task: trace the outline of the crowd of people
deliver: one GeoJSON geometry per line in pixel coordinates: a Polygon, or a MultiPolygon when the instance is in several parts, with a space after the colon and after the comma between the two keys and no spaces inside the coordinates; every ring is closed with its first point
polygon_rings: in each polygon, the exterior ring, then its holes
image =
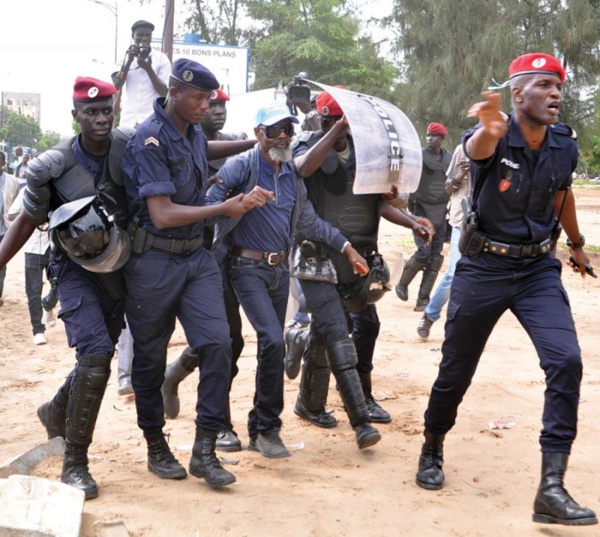
{"type": "MultiPolygon", "coordinates": [[[[395,292],[406,302],[411,281],[422,271],[415,311],[424,312],[416,331],[425,340],[448,300],[442,359],[424,417],[424,442],[417,465],[416,484],[435,491],[444,486],[444,439],[455,423],[458,407],[469,386],[489,335],[503,312],[511,310],[533,340],[547,381],[541,430],[542,474],[534,505],[534,522],[585,525],[598,523],[594,511],[582,507],[567,493],[563,482],[576,430],[582,365],[573,319],[560,277],[561,263],[552,254],[562,225],[573,257],[572,267],[584,276],[587,260],[570,185],[579,154],[573,130],[558,121],[565,71],[557,58],[539,52],[520,56],[509,67],[512,113],[505,115],[495,92],[469,110],[479,120],[453,152],[441,147],[448,131],[440,122],[428,124],[420,185],[407,200],[394,189],[376,194],[354,194],[357,166],[351,126],[343,108],[328,91],[317,95],[304,131],[297,132],[298,119],[284,102],[267,102],[257,110],[253,135],[223,132],[228,97],[211,71],[195,61],[180,58],[173,63],[148,47],[154,25],[138,20],[132,27],[133,44],[111,83],[82,75],[74,81],[72,114],[82,131],[27,163],[19,208],[13,221],[0,220],[0,269],[37,233],[49,233],[53,246],[37,264],[46,268],[70,345],[75,349],[75,366],[52,399],[36,410],[49,438],[60,436],[67,440],[61,480],[83,491],[87,500],[98,496],[98,486],[90,471],[88,453],[119,337],[119,393],[134,393],[138,424],[147,443],[147,469],[161,479],[186,479],[188,472],[216,489],[236,482],[235,475],[223,467],[215,450],[238,451],[244,446],[232,423],[229,396],[243,345],[240,306],[257,336],[255,392],[247,423],[248,449],[273,460],[292,456],[283,439],[284,374],[302,376],[293,412],[317,427],[336,427],[337,419],[325,409],[332,372],[359,449],[373,447],[385,433],[373,426],[394,420],[373,396],[372,379],[376,343],[381,327],[375,304],[393,283],[377,245],[380,218],[412,230],[417,251],[406,263],[395,292]],[[165,422],[179,415],[178,385],[197,369],[199,374],[193,449],[187,470],[173,455],[164,433],[165,422]],[[285,330],[285,316],[291,285],[297,287],[310,323],[285,330]],[[189,346],[173,363],[167,365],[167,346],[179,321],[189,346]],[[448,206],[451,226],[450,267],[430,297],[442,264],[448,206]]],[[[0,182],[3,217],[20,187],[2,172],[0,182]]],[[[29,305],[39,331],[42,309],[29,305]]]]}

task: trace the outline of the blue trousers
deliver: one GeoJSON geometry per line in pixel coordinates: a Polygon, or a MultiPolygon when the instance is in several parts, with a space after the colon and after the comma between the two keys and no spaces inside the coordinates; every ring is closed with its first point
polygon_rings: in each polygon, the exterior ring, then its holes
{"type": "Polygon", "coordinates": [[[284,406],[284,368],[285,346],[283,331],[288,298],[290,281],[287,263],[275,265],[236,256],[232,256],[229,262],[229,278],[238,300],[257,335],[257,365],[253,408],[249,414],[248,429],[250,438],[254,439],[258,434],[280,429],[282,424],[280,416],[284,406]]]}
{"type": "Polygon", "coordinates": [[[231,354],[231,341],[224,307],[222,277],[217,264],[211,253],[203,248],[189,254],[172,254],[156,250],[150,250],[142,254],[133,254],[125,268],[127,293],[126,300],[126,317],[134,342],[134,355],[132,367],[132,385],[136,395],[135,399],[139,426],[144,432],[155,433],[165,426],[163,398],[160,390],[164,379],[168,346],[178,318],[182,326],[189,344],[199,356],[199,379],[195,424],[207,430],[220,430],[224,421],[225,404],[230,382],[231,354]]]}
{"type": "Polygon", "coordinates": [[[578,407],[582,372],[581,353],[567,295],[560,278],[562,264],[548,254],[532,259],[516,259],[484,253],[477,258],[462,257],[457,264],[449,302],[441,362],[437,379],[434,383],[425,415],[425,428],[435,434],[444,434],[452,428],[456,419],[458,407],[470,384],[489,336],[500,317],[507,309],[512,312],[529,335],[536,349],[541,367],[544,371],[546,384],[540,441],[542,451],[569,453],[577,432],[578,407]]]}
{"type": "Polygon", "coordinates": [[[441,316],[441,311],[443,307],[449,299],[451,286],[455,271],[456,265],[461,256],[458,246],[461,231],[461,227],[453,227],[452,232],[450,246],[450,256],[448,269],[447,269],[431,297],[429,302],[426,307],[425,313],[430,320],[435,321],[439,320],[441,316]]]}

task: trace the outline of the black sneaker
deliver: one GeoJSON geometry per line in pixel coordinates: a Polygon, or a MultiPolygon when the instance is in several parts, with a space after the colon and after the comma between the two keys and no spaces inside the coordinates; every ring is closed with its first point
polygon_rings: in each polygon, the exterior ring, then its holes
{"type": "Polygon", "coordinates": [[[266,433],[259,433],[256,438],[250,440],[248,448],[251,451],[259,451],[264,457],[271,458],[283,458],[290,457],[291,453],[286,448],[281,439],[277,430],[273,430],[266,433]]]}
{"type": "Polygon", "coordinates": [[[419,322],[417,329],[417,333],[420,339],[424,341],[428,339],[432,325],[433,325],[434,321],[429,319],[425,313],[419,322]]]}

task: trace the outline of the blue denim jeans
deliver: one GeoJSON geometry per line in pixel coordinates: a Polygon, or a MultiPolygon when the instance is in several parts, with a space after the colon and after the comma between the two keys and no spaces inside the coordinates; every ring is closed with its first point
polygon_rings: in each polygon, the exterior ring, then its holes
{"type": "Polygon", "coordinates": [[[458,246],[461,229],[458,225],[452,229],[450,248],[450,255],[449,266],[432,295],[425,311],[426,316],[432,321],[436,321],[440,319],[441,315],[441,310],[448,300],[450,295],[451,286],[454,275],[456,264],[461,256],[458,246]]]}
{"type": "Polygon", "coordinates": [[[280,429],[282,422],[280,418],[284,402],[284,368],[285,346],[283,333],[290,283],[288,263],[275,265],[236,256],[232,256],[229,263],[229,274],[231,283],[238,299],[249,321],[257,333],[257,350],[256,389],[254,397],[253,408],[249,414],[248,429],[250,438],[254,439],[258,434],[280,429]]]}

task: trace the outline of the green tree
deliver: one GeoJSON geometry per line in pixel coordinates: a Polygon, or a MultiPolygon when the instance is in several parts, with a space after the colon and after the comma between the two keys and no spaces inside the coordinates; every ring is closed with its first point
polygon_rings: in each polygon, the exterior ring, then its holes
{"type": "Polygon", "coordinates": [[[37,145],[38,152],[41,153],[47,150],[57,144],[60,140],[60,135],[55,132],[46,132],[39,141],[37,145]]]}
{"type": "Polygon", "coordinates": [[[35,147],[38,141],[42,136],[41,130],[39,125],[33,117],[21,115],[7,108],[3,108],[2,113],[2,120],[1,137],[8,141],[14,146],[19,145],[30,147],[35,147]]]}
{"type": "MultiPolygon", "coordinates": [[[[397,32],[396,51],[401,58],[402,80],[395,93],[401,108],[414,120],[422,132],[429,121],[441,121],[447,125],[457,142],[461,131],[474,122],[465,116],[469,106],[480,99],[480,92],[496,81],[501,82],[507,79],[509,62],[520,54],[536,51],[546,52],[560,57],[568,72],[568,80],[564,94],[563,120],[572,125],[585,139],[590,119],[593,115],[593,105],[589,97],[589,88],[600,72],[600,0],[490,0],[483,2],[479,0],[395,0],[393,14],[387,21],[397,32]]],[[[503,90],[504,109],[510,109],[510,93],[503,90]]]]}
{"type": "Polygon", "coordinates": [[[242,31],[238,26],[240,18],[244,16],[246,12],[243,0],[183,0],[182,2],[185,12],[189,14],[184,23],[184,27],[195,33],[199,33],[202,39],[208,43],[236,46],[240,45],[242,37],[242,31]]]}

